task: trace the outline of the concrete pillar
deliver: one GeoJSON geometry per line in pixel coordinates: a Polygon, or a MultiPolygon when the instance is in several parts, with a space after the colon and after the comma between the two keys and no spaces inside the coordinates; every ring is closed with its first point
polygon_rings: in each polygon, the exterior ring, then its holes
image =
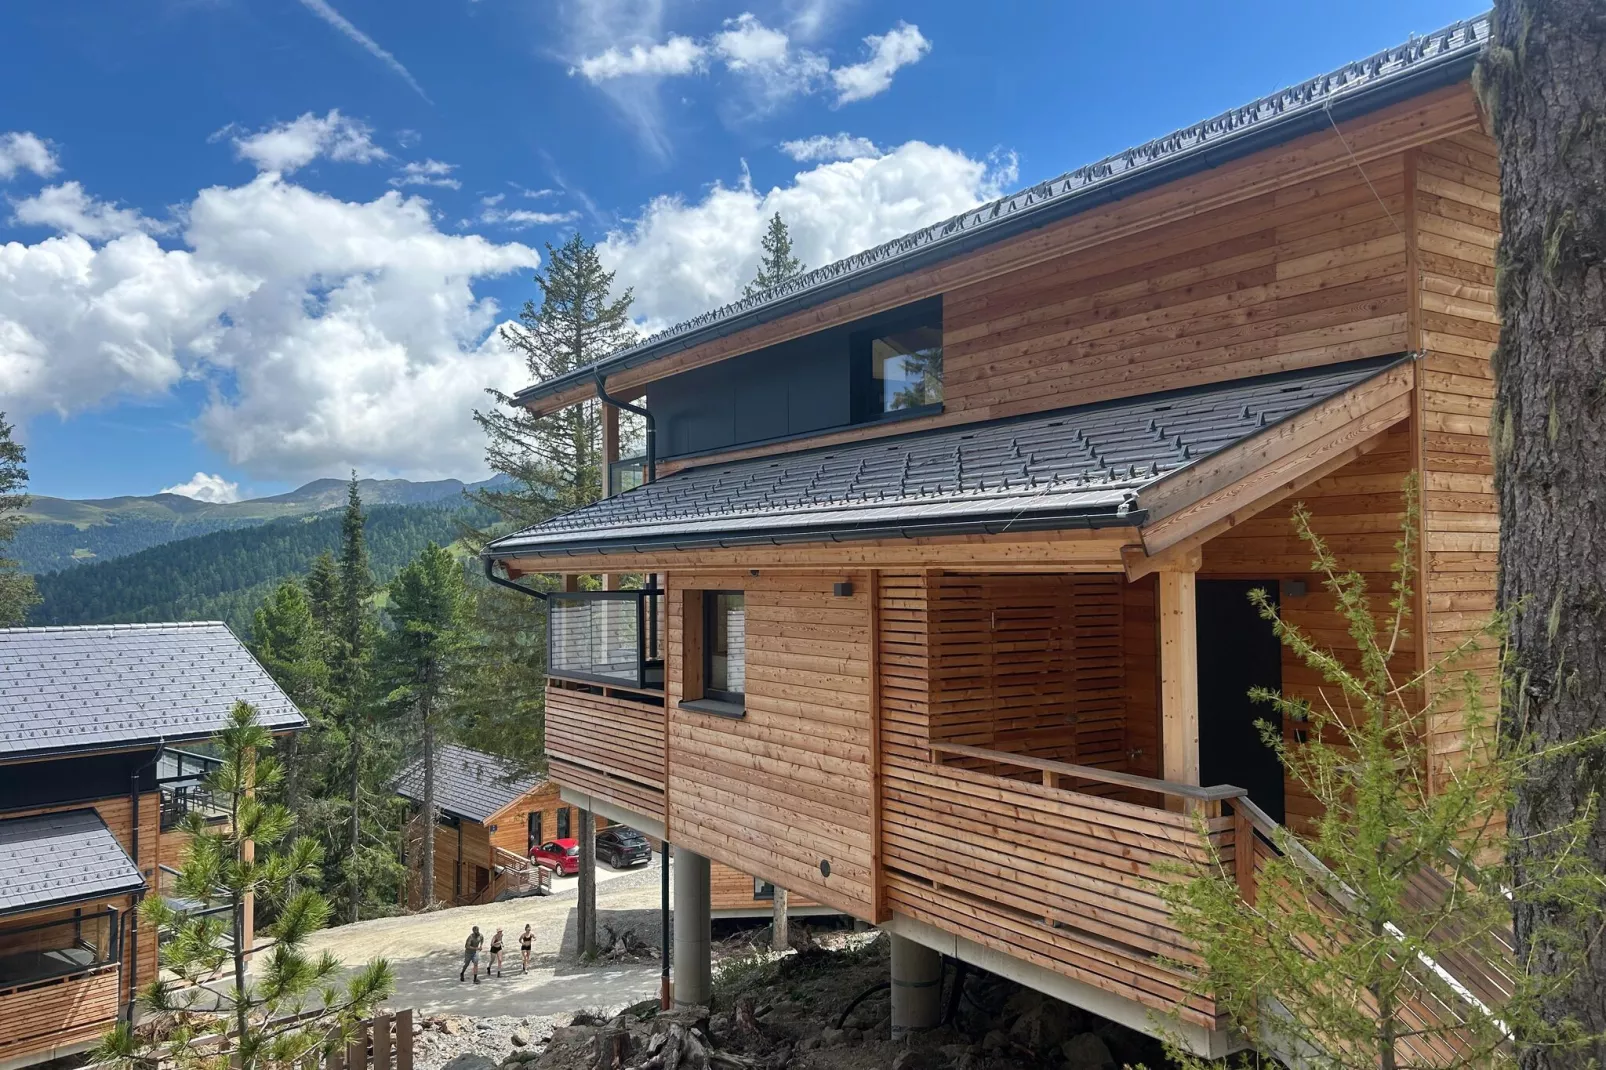
{"type": "Polygon", "coordinates": [[[676,845],[672,870],[673,892],[673,997],[676,1008],[707,1006],[711,993],[711,873],[709,859],[676,845]]]}
{"type": "Polygon", "coordinates": [[[893,1039],[897,1039],[908,1033],[935,1028],[941,1022],[943,963],[940,953],[905,937],[891,934],[891,1027],[893,1039]]]}
{"type": "Polygon", "coordinates": [[[578,952],[582,958],[594,956],[597,950],[596,863],[594,817],[591,811],[580,808],[578,836],[580,849],[577,900],[578,952]]]}

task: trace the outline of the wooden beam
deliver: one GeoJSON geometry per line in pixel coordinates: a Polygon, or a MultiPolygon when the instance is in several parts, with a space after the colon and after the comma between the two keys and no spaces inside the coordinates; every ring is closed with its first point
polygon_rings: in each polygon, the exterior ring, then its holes
{"type": "Polygon", "coordinates": [[[1192,571],[1168,571],[1160,573],[1158,581],[1161,671],[1162,750],[1162,779],[1185,785],[1200,785],[1196,599],[1196,573],[1192,571]]]}

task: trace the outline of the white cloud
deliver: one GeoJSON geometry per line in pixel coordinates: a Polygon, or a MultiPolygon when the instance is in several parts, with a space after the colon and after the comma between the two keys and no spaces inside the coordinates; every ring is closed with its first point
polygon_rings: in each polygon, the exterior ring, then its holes
{"type": "Polygon", "coordinates": [[[616,286],[636,289],[633,310],[646,330],[656,330],[735,299],[756,271],[764,229],[770,216],[778,211],[791,231],[794,251],[810,267],[819,267],[966,210],[1001,193],[1002,185],[1014,181],[1013,160],[990,164],[950,149],[914,140],[879,156],[825,163],[798,174],[792,184],[760,192],[745,178],[735,186],[715,185],[696,203],[673,197],[658,197],[631,226],[609,233],[600,248],[606,267],[617,272],[616,286]]]}
{"type": "Polygon", "coordinates": [[[888,89],[891,85],[895,72],[902,67],[916,63],[931,49],[931,44],[915,26],[901,21],[885,35],[869,35],[864,40],[871,53],[870,58],[858,64],[835,69],[830,73],[837,92],[837,105],[870,98],[888,89]]]}
{"type": "MultiPolygon", "coordinates": [[[[614,93],[627,112],[634,111],[650,129],[660,152],[667,148],[657,124],[656,85],[663,78],[707,73],[715,60],[745,88],[746,107],[732,107],[734,100],[724,102],[734,118],[766,113],[788,99],[834,87],[838,105],[872,97],[888,89],[898,68],[917,62],[932,47],[915,26],[901,22],[885,34],[865,37],[871,55],[861,63],[834,69],[824,54],[798,46],[792,35],[803,41],[817,33],[829,12],[829,2],[805,4],[793,14],[790,32],[767,25],[750,11],[726,20],[720,30],[703,41],[675,34],[662,43],[636,40],[627,47],[613,43],[601,51],[585,55],[569,70],[602,87],[619,78],[634,81],[630,98],[614,93]]],[[[589,7],[605,6],[596,0],[589,7]]],[[[646,27],[638,26],[637,37],[646,27]]]]}
{"type": "Polygon", "coordinates": [[[338,162],[368,163],[387,158],[388,154],[371,140],[372,130],[366,124],[342,115],[336,108],[321,117],[309,112],[295,119],[243,136],[232,138],[237,157],[251,161],[259,170],[291,173],[323,155],[338,162]]]}
{"type": "Polygon", "coordinates": [[[413,161],[405,164],[400,174],[389,181],[393,186],[420,185],[447,188],[455,190],[461,188],[461,183],[458,179],[450,177],[457,165],[431,159],[427,159],[421,162],[413,161]]]}
{"type": "Polygon", "coordinates": [[[557,225],[576,221],[579,217],[579,213],[574,211],[558,212],[540,212],[523,209],[501,209],[494,207],[495,202],[491,202],[481,213],[478,221],[483,224],[504,226],[517,230],[527,229],[534,226],[557,225]]]}
{"type": "Polygon", "coordinates": [[[169,225],[149,219],[136,210],[98,201],[88,195],[78,181],[71,181],[55,186],[47,187],[34,196],[14,202],[12,220],[15,224],[50,227],[63,233],[74,234],[90,240],[100,240],[139,232],[160,233],[170,229],[169,225]]]}
{"type": "Polygon", "coordinates": [[[398,75],[427,102],[429,98],[410,72],[395,56],[381,46],[372,38],[359,29],[324,0],[300,0],[304,7],[365,50],[398,75]]]}
{"type": "Polygon", "coordinates": [[[781,143],[779,147],[785,154],[800,162],[809,162],[827,160],[845,160],[881,155],[881,150],[869,139],[842,132],[834,135],[816,135],[805,139],[789,140],[781,143]]]}
{"type": "Polygon", "coordinates": [[[10,132],[0,135],[0,181],[10,180],[20,171],[26,170],[41,178],[49,178],[59,170],[59,165],[47,142],[30,132],[10,132]]]}
{"type": "Polygon", "coordinates": [[[577,72],[593,83],[629,76],[672,76],[688,74],[702,69],[706,52],[705,48],[687,36],[674,35],[664,43],[647,45],[635,44],[626,50],[610,47],[599,54],[583,58],[570,72],[577,72]]]}
{"type": "Polygon", "coordinates": [[[199,501],[218,504],[236,502],[240,500],[239,483],[226,480],[221,474],[209,474],[198,471],[190,480],[164,488],[158,493],[182,495],[199,501]]]}
{"type": "Polygon", "coordinates": [[[264,478],[294,480],[348,470],[429,478],[481,472],[483,440],[470,412],[485,405],[484,386],[512,389],[525,385],[526,371],[494,335],[498,306],[473,292],[476,280],[536,267],[540,258],[526,246],[439,231],[426,201],[391,191],[369,202],[339,200],[265,172],[243,186],[206,188],[180,210],[182,247],[166,248],[146,233],[125,232],[97,245],[81,233],[0,245],[0,395],[17,418],[49,410],[65,415],[130,398],[162,396],[184,379],[206,382],[210,397],[195,424],[199,437],[236,467],[264,478]]]}

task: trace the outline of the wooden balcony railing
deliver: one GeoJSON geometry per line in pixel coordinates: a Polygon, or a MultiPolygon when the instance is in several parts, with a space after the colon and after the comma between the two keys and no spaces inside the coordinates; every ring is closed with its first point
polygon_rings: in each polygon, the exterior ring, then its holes
{"type": "Polygon", "coordinates": [[[547,687],[546,714],[547,749],[552,776],[561,784],[611,801],[632,812],[661,821],[663,817],[665,713],[662,703],[639,701],[636,696],[602,693],[596,688],[583,688],[553,680],[547,687]]]}
{"type": "Polygon", "coordinates": [[[22,983],[0,990],[0,1062],[26,1053],[50,1051],[94,1040],[117,1021],[122,974],[118,963],[108,963],[79,972],[42,981],[22,983]]]}

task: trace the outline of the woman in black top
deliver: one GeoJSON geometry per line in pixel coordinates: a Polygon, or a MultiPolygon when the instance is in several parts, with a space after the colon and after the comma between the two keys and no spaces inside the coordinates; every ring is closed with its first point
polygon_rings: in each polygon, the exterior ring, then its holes
{"type": "Polygon", "coordinates": [[[527,923],[519,937],[523,972],[527,972],[532,951],[533,937],[531,926],[527,923]]]}
{"type": "Polygon", "coordinates": [[[501,977],[502,958],[504,937],[502,928],[498,928],[492,938],[489,950],[489,960],[487,964],[487,975],[494,964],[497,972],[497,976],[501,977]]]}

